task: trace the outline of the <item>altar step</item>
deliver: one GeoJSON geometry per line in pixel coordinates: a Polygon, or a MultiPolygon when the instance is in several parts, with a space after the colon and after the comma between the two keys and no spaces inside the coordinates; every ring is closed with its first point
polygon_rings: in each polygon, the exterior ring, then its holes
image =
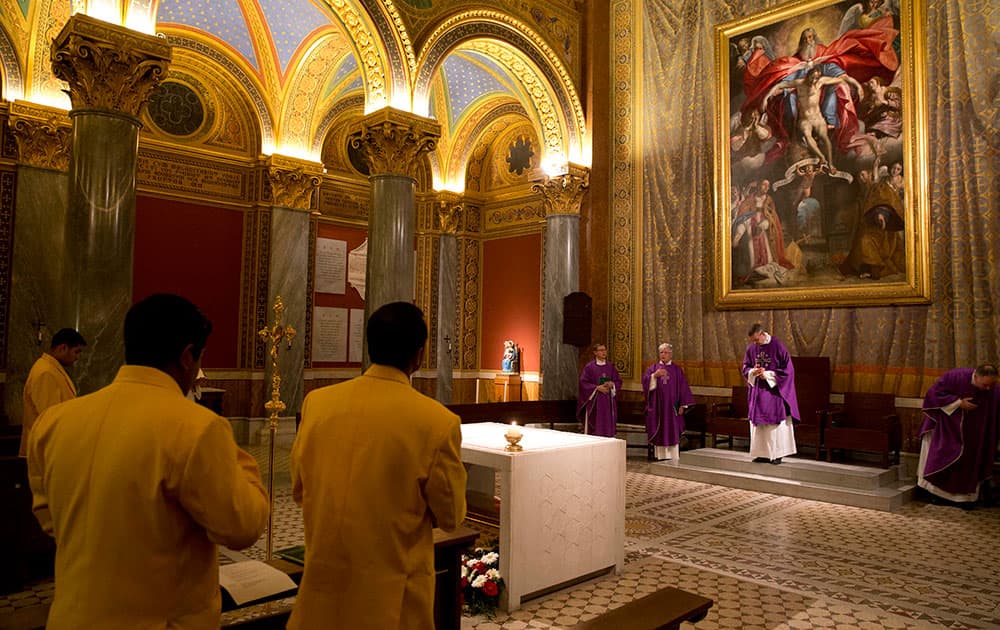
{"type": "Polygon", "coordinates": [[[786,457],[780,465],[751,462],[747,452],[708,448],[681,452],[679,463],[668,462],[653,462],[649,464],[649,473],[662,476],[780,495],[885,511],[895,511],[912,498],[916,480],[899,480],[898,466],[885,469],[786,457]]]}

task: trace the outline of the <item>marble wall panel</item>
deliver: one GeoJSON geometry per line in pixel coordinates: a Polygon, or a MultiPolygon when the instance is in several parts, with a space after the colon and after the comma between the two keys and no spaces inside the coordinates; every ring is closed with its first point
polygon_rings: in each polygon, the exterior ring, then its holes
{"type": "Polygon", "coordinates": [[[563,315],[563,297],[578,290],[579,246],[579,215],[550,215],[546,221],[543,270],[543,316],[541,362],[541,372],[545,376],[540,396],[546,400],[558,400],[576,397],[578,382],[577,364],[579,352],[575,346],[562,343],[563,315]]]}
{"type": "MultiPolygon", "coordinates": [[[[74,325],[65,311],[62,281],[66,251],[65,234],[68,203],[68,177],[66,173],[21,165],[17,172],[17,195],[15,207],[11,293],[6,384],[4,398],[4,408],[11,424],[20,424],[22,415],[21,394],[27,374],[35,360],[48,348],[52,335],[61,328],[74,325]]],[[[70,376],[76,379],[76,370],[70,369],[70,376]]]]}
{"type": "Polygon", "coordinates": [[[455,234],[442,234],[440,238],[437,315],[438,319],[437,336],[437,384],[436,399],[445,404],[451,403],[453,398],[453,369],[455,361],[455,355],[459,350],[456,325],[457,309],[458,258],[457,241],[455,234]]]}
{"type": "MultiPolygon", "coordinates": [[[[271,251],[269,273],[268,304],[272,306],[279,295],[285,307],[282,326],[291,326],[299,333],[304,333],[306,329],[306,307],[307,301],[306,270],[310,263],[308,259],[309,245],[309,212],[275,206],[272,211],[270,238],[271,251]]],[[[300,411],[303,397],[303,375],[306,338],[301,334],[297,334],[290,343],[281,342],[278,354],[278,366],[281,379],[281,398],[287,407],[281,416],[293,416],[300,411]]],[[[263,401],[270,399],[272,373],[270,356],[266,356],[266,384],[263,401]]],[[[267,322],[268,327],[274,326],[274,311],[269,307],[267,322]]],[[[270,341],[266,349],[270,351],[270,341]]]]}

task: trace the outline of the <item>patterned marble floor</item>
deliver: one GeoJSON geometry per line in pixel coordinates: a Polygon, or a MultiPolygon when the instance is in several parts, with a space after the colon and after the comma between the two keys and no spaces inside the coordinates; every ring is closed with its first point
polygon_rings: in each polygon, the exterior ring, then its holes
{"type": "MultiPolygon", "coordinates": [[[[761,629],[810,628],[872,629],[877,628],[1000,628],[1000,507],[968,511],[920,502],[909,503],[898,513],[879,512],[666,478],[648,474],[645,461],[629,461],[626,514],[626,566],[623,574],[599,578],[531,602],[513,613],[463,618],[463,628],[481,630],[568,627],[663,587],[674,586],[712,598],[716,603],[698,629],[733,628],[761,629]]],[[[286,484],[275,491],[275,549],[302,544],[301,515],[286,484]]],[[[26,592],[0,597],[0,624],[15,608],[51,599],[51,582],[26,592]]],[[[246,555],[260,559],[265,555],[266,539],[262,538],[246,555]]]]}

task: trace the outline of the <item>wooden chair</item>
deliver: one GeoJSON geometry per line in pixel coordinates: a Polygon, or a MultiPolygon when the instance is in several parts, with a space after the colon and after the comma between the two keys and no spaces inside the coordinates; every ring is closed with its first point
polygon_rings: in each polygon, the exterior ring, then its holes
{"type": "MultiPolygon", "coordinates": [[[[795,369],[795,381],[796,393],[800,414],[800,421],[794,427],[796,444],[815,446],[815,458],[819,459],[823,447],[825,411],[828,409],[831,383],[831,370],[829,357],[817,357],[793,356],[791,359],[795,369]]],[[[712,434],[714,443],[718,443],[717,434],[727,435],[729,448],[732,448],[733,437],[749,438],[747,386],[733,387],[731,402],[715,404],[708,422],[708,432],[712,434]]]]}
{"type": "Polygon", "coordinates": [[[801,421],[794,426],[796,445],[806,445],[815,447],[815,459],[819,460],[824,444],[824,423],[827,411],[830,405],[831,375],[831,366],[829,357],[793,356],[792,361],[795,371],[795,386],[801,421]]]}
{"type": "Polygon", "coordinates": [[[832,449],[841,449],[880,453],[882,468],[889,468],[891,452],[893,455],[892,462],[898,465],[901,446],[901,423],[895,408],[894,394],[849,392],[844,395],[844,405],[828,410],[827,416],[828,424],[824,437],[827,454],[827,461],[831,460],[832,449]]]}
{"type": "Polygon", "coordinates": [[[748,386],[733,386],[731,394],[731,400],[727,403],[716,403],[712,405],[712,410],[706,424],[706,431],[713,436],[713,445],[717,446],[719,442],[718,435],[727,435],[728,448],[732,449],[734,437],[740,437],[749,440],[748,401],[748,386]]]}
{"type": "Polygon", "coordinates": [[[684,417],[685,427],[685,433],[696,433],[698,436],[700,448],[704,448],[706,444],[707,420],[707,408],[705,404],[701,403],[696,403],[685,409],[684,417]]]}

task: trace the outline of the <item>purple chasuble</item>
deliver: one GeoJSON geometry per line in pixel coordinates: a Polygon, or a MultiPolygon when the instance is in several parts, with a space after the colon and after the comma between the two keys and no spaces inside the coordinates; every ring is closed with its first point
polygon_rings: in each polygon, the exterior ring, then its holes
{"type": "Polygon", "coordinates": [[[683,415],[678,413],[679,406],[691,406],[696,402],[681,367],[673,363],[666,365],[658,361],[646,369],[642,377],[642,385],[646,401],[646,427],[649,444],[659,446],[671,446],[679,444],[681,435],[685,429],[683,415]],[[666,376],[657,378],[655,387],[650,392],[650,384],[654,372],[661,368],[666,370],[666,376]]]}
{"type": "Polygon", "coordinates": [[[614,437],[616,433],[617,413],[617,399],[611,392],[605,393],[595,389],[606,381],[614,384],[614,392],[620,392],[622,387],[621,377],[613,364],[607,362],[603,365],[599,365],[593,359],[583,369],[579,383],[577,417],[584,425],[584,429],[587,434],[609,437],[614,437]]]}
{"type": "Polygon", "coordinates": [[[762,345],[751,344],[746,351],[741,372],[748,383],[748,418],[755,425],[778,425],[790,415],[797,422],[800,416],[794,384],[794,368],[788,351],[780,341],[771,335],[769,343],[762,345]],[[756,367],[761,367],[775,374],[775,387],[770,386],[763,376],[756,377],[753,385],[749,386],[749,372],[756,367]]]}
{"type": "Polygon", "coordinates": [[[919,433],[920,437],[929,432],[931,436],[923,476],[934,485],[952,494],[974,494],[981,482],[991,477],[1000,421],[1000,387],[996,386],[989,390],[982,390],[972,384],[973,368],[961,368],[948,371],[933,384],[926,394],[923,405],[924,418],[919,433]],[[971,398],[978,408],[968,411],[958,408],[949,416],[942,408],[963,398],[971,398]]]}

